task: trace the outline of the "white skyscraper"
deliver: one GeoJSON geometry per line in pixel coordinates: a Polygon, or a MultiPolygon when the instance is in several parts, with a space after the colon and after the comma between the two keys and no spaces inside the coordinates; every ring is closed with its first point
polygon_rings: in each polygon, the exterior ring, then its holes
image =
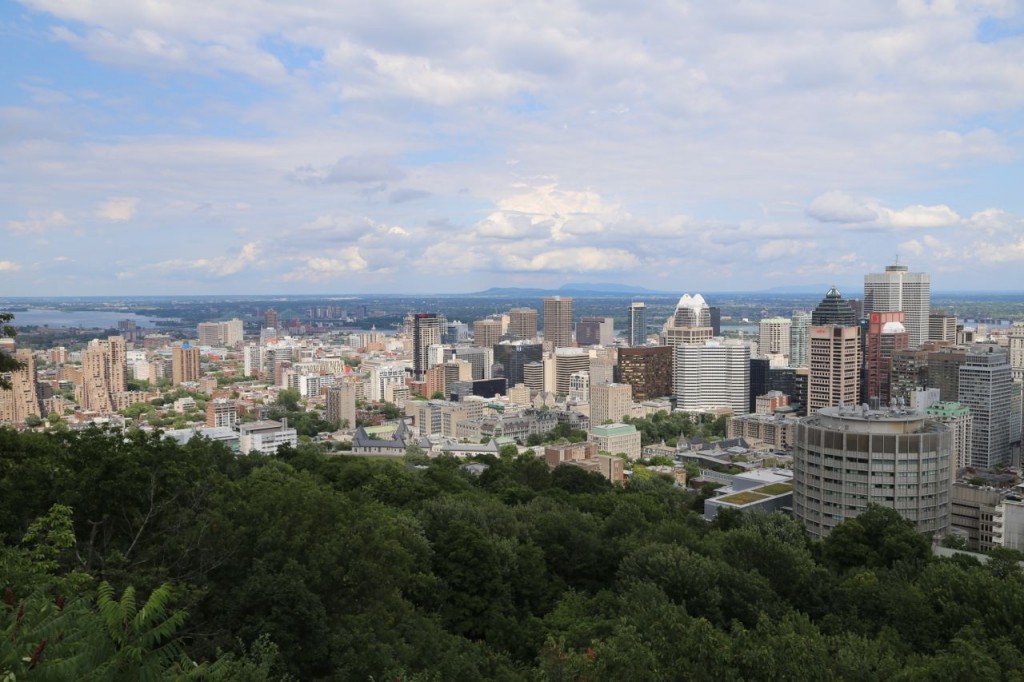
{"type": "Polygon", "coordinates": [[[791,317],[790,340],[790,367],[809,367],[809,329],[811,322],[811,313],[804,311],[794,311],[791,317]]]}
{"type": "Polygon", "coordinates": [[[865,275],[864,295],[864,317],[870,316],[870,312],[903,311],[905,316],[905,323],[911,346],[918,346],[929,339],[930,279],[928,273],[911,273],[906,265],[887,265],[884,273],[874,273],[865,275]]]}
{"type": "Polygon", "coordinates": [[[750,362],[751,350],[749,344],[737,340],[717,341],[713,340],[702,343],[683,344],[675,347],[673,392],[679,409],[689,411],[701,411],[730,406],[735,414],[749,413],[750,362]]]}

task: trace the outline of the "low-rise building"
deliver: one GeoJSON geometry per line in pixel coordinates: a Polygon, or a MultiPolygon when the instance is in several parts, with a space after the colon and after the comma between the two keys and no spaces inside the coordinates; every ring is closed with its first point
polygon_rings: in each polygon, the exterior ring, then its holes
{"type": "Polygon", "coordinates": [[[588,440],[596,444],[599,451],[606,452],[613,455],[621,453],[625,454],[630,461],[641,459],[641,435],[633,425],[617,423],[616,424],[598,425],[592,427],[588,440]]]}
{"type": "Polygon", "coordinates": [[[241,424],[239,428],[239,454],[275,454],[280,446],[287,445],[295,448],[298,443],[297,430],[288,427],[286,419],[280,422],[269,420],[259,421],[241,424]]]}

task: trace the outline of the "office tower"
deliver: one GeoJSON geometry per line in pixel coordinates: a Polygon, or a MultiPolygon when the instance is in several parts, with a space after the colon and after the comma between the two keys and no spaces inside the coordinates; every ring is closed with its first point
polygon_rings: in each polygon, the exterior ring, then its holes
{"type": "Polygon", "coordinates": [[[525,382],[524,367],[531,362],[540,362],[543,357],[543,345],[538,343],[531,343],[524,341],[502,342],[493,347],[493,375],[505,377],[510,387],[525,382]]]}
{"type": "Polygon", "coordinates": [[[118,335],[125,339],[126,342],[133,343],[140,338],[140,335],[135,320],[127,319],[118,322],[118,335]]]}
{"type": "Polygon", "coordinates": [[[280,321],[278,313],[275,309],[271,308],[264,312],[264,322],[263,326],[267,328],[280,329],[280,321]]]}
{"type": "Polygon", "coordinates": [[[628,341],[630,345],[636,347],[645,345],[647,342],[647,326],[646,305],[642,302],[632,302],[629,307],[628,311],[629,327],[628,331],[629,335],[628,341]]]}
{"type": "Polygon", "coordinates": [[[959,399],[960,389],[960,369],[967,361],[967,351],[962,348],[949,347],[932,350],[927,354],[926,381],[920,385],[939,388],[942,401],[954,401],[959,399]]]}
{"type": "Polygon", "coordinates": [[[76,398],[83,409],[101,412],[112,412],[116,410],[114,396],[127,390],[127,367],[126,344],[121,336],[113,336],[104,341],[95,339],[89,342],[82,354],[82,382],[76,391],[76,398]]]}
{"type": "Polygon", "coordinates": [[[544,298],[543,307],[544,344],[552,349],[572,346],[573,299],[569,297],[554,296],[544,298]]]}
{"type": "Polygon", "coordinates": [[[713,334],[715,336],[721,336],[721,308],[716,306],[711,306],[709,309],[709,324],[712,328],[713,334]]]}
{"type": "Polygon", "coordinates": [[[822,408],[842,405],[853,406],[860,403],[860,326],[837,326],[811,326],[810,331],[810,370],[808,386],[808,415],[822,408]]]}
{"type": "Polygon", "coordinates": [[[876,408],[890,405],[892,400],[892,377],[893,361],[896,351],[907,349],[909,345],[909,335],[903,324],[904,313],[900,311],[879,312],[870,313],[866,342],[866,354],[865,361],[867,394],[862,397],[876,408]]]}
{"type": "Polygon", "coordinates": [[[560,395],[567,395],[569,387],[569,377],[575,372],[589,372],[590,360],[589,354],[585,349],[569,348],[556,348],[555,353],[555,394],[560,395]]]}
{"type": "Polygon", "coordinates": [[[614,323],[613,318],[588,316],[580,319],[576,326],[576,345],[581,347],[596,345],[609,346],[614,344],[614,323]]]}
{"type": "Polygon", "coordinates": [[[674,312],[667,322],[663,332],[664,345],[673,346],[690,343],[702,343],[714,337],[714,331],[710,324],[710,311],[709,307],[701,295],[697,294],[692,297],[688,294],[684,294],[680,299],[674,312]]]}
{"type": "MultiPolygon", "coordinates": [[[[616,360],[615,356],[609,357],[605,355],[594,355],[590,357],[589,366],[590,381],[591,385],[608,384],[613,383],[615,379],[615,374],[616,360]]],[[[615,349],[609,349],[614,351],[615,349]]]]}
{"type": "Polygon", "coordinates": [[[234,401],[226,398],[217,398],[207,402],[206,417],[206,426],[211,428],[222,427],[233,428],[237,420],[237,413],[234,401]]]}
{"type": "Polygon", "coordinates": [[[884,273],[866,274],[864,282],[864,316],[876,311],[902,311],[905,315],[905,324],[909,337],[911,346],[919,346],[929,338],[930,278],[927,273],[910,273],[908,266],[896,264],[887,266],[884,273]]]}
{"type": "Polygon", "coordinates": [[[994,345],[982,344],[969,349],[965,362],[959,369],[959,402],[970,409],[973,421],[969,466],[984,468],[1010,464],[1011,443],[1010,424],[1012,381],[1012,372],[1006,351],[994,345]]]}
{"type": "Polygon", "coordinates": [[[568,401],[576,403],[590,403],[590,377],[588,372],[575,372],[570,376],[569,383],[568,401]]]}
{"type": "Polygon", "coordinates": [[[172,350],[172,385],[177,386],[185,382],[197,382],[200,376],[200,350],[186,342],[172,350]]]}
{"type": "Polygon", "coordinates": [[[416,313],[411,315],[413,344],[413,378],[418,381],[423,381],[429,364],[428,354],[430,345],[440,344],[442,332],[447,326],[447,322],[443,314],[433,313],[416,313]]]}
{"type": "Polygon", "coordinates": [[[329,388],[327,392],[325,410],[325,419],[329,422],[338,424],[340,428],[354,429],[356,425],[356,388],[353,383],[343,382],[329,388]]]}
{"type": "Polygon", "coordinates": [[[10,389],[0,389],[0,421],[8,421],[15,424],[23,424],[29,416],[38,418],[42,416],[36,385],[36,370],[31,350],[25,349],[15,351],[15,360],[23,366],[10,372],[10,389]]]}
{"type": "Polygon", "coordinates": [[[479,380],[493,378],[492,369],[494,362],[494,353],[492,348],[477,346],[456,346],[454,350],[454,358],[458,360],[463,360],[470,363],[472,367],[472,380],[479,380]]]}
{"type": "Polygon", "coordinates": [[[730,407],[735,415],[749,412],[750,357],[751,351],[749,344],[735,340],[721,341],[708,341],[698,344],[682,344],[674,348],[673,390],[678,409],[689,411],[709,411],[725,407],[730,407]]]}
{"type": "Polygon", "coordinates": [[[545,364],[542,362],[531,362],[524,366],[524,383],[531,392],[542,393],[545,391],[545,364]]]}
{"type": "Polygon", "coordinates": [[[473,367],[471,363],[465,360],[452,359],[444,363],[445,391],[447,394],[447,387],[454,385],[455,382],[462,381],[473,381],[473,367]]]}
{"type": "Polygon", "coordinates": [[[501,327],[501,321],[489,318],[481,320],[474,321],[473,326],[474,345],[488,348],[493,346],[499,342],[502,336],[501,327]]]}
{"type": "Polygon", "coordinates": [[[940,402],[931,403],[924,411],[930,418],[947,426],[951,434],[951,448],[952,460],[956,469],[961,469],[968,466],[972,440],[972,430],[973,418],[968,407],[956,402],[940,402]]]}
{"type": "Polygon", "coordinates": [[[793,455],[793,516],[802,522],[812,537],[826,537],[841,521],[861,515],[871,503],[893,508],[912,523],[918,532],[940,537],[947,533],[951,520],[951,487],[953,475],[951,436],[948,428],[919,413],[865,410],[859,407],[827,407],[800,420],[796,430],[793,455]]]}
{"type": "Polygon", "coordinates": [[[941,342],[955,343],[957,322],[955,315],[951,315],[944,311],[940,310],[931,310],[928,317],[928,333],[927,340],[941,342]]]}
{"type": "Polygon", "coordinates": [[[766,394],[770,388],[768,387],[771,367],[770,361],[766,358],[756,358],[752,357],[750,360],[750,367],[749,374],[750,378],[748,394],[749,398],[748,408],[751,413],[755,411],[757,398],[766,394]]]}
{"type": "Polygon", "coordinates": [[[827,293],[824,299],[820,302],[811,315],[811,324],[819,326],[830,325],[855,326],[859,323],[855,312],[843,298],[841,293],[833,286],[827,293]]]}
{"type": "Polygon", "coordinates": [[[631,415],[633,401],[631,385],[627,384],[614,384],[594,385],[590,386],[590,417],[592,425],[599,425],[607,423],[620,423],[624,417],[631,415]]]}
{"type": "Polygon", "coordinates": [[[202,322],[197,325],[197,330],[198,344],[201,346],[215,346],[220,345],[222,341],[221,324],[218,322],[202,322]]]}
{"type": "Polygon", "coordinates": [[[809,362],[809,329],[811,322],[811,314],[805,311],[793,311],[791,316],[790,341],[790,359],[789,366],[794,367],[807,367],[809,362]]]}
{"type": "Polygon", "coordinates": [[[509,311],[509,335],[515,340],[524,340],[531,341],[537,338],[538,334],[538,310],[531,308],[514,308],[509,311]]]}
{"type": "Polygon", "coordinates": [[[465,323],[458,321],[451,321],[446,325],[446,329],[441,342],[448,345],[460,344],[469,340],[469,326],[465,323]]]}
{"type": "Polygon", "coordinates": [[[1024,325],[1017,323],[1011,329],[1008,338],[1008,353],[1014,382],[1024,382],[1024,325]]]}
{"type": "Polygon", "coordinates": [[[782,317],[776,317],[760,320],[759,328],[758,351],[763,356],[781,356],[788,364],[791,354],[791,342],[792,320],[782,317]]]}
{"type": "Polygon", "coordinates": [[[644,346],[631,348],[619,348],[616,376],[616,381],[629,384],[632,388],[632,394],[638,402],[672,395],[672,371],[673,355],[672,348],[668,346],[644,346]]]}

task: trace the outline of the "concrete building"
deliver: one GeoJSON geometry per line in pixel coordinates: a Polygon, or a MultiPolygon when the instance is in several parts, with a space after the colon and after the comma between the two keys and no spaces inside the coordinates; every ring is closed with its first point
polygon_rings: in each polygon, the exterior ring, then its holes
{"type": "Polygon", "coordinates": [[[912,523],[918,531],[934,536],[943,536],[950,530],[950,488],[953,477],[950,429],[918,413],[827,407],[801,420],[797,428],[793,453],[794,488],[793,513],[814,537],[823,537],[844,520],[858,516],[872,503],[893,508],[912,523]]]}
{"type": "Polygon", "coordinates": [[[265,328],[280,329],[280,318],[278,313],[275,309],[271,308],[264,311],[264,320],[263,327],[265,328]]]}
{"type": "Polygon", "coordinates": [[[1012,372],[1006,351],[994,345],[982,344],[971,348],[966,357],[966,362],[959,369],[959,402],[968,408],[973,418],[969,466],[985,468],[1011,464],[1011,434],[1012,372]]]}
{"type": "Polygon", "coordinates": [[[617,360],[616,381],[630,385],[635,400],[643,401],[672,395],[673,348],[668,346],[642,346],[644,347],[617,348],[617,360]]]}
{"type": "MultiPolygon", "coordinates": [[[[115,404],[115,395],[127,391],[127,367],[126,344],[121,336],[113,336],[103,340],[93,339],[82,353],[82,378],[76,389],[76,400],[84,410],[108,413],[116,411],[115,404]]],[[[195,357],[198,369],[198,349],[196,349],[195,357]]],[[[198,378],[198,370],[193,381],[198,378]]]]}
{"type": "Polygon", "coordinates": [[[814,325],[809,330],[810,364],[807,411],[809,415],[820,409],[842,405],[851,406],[860,404],[860,326],[821,326],[814,325]]]}
{"type": "Polygon", "coordinates": [[[1007,492],[988,486],[980,486],[962,482],[952,483],[951,500],[952,511],[951,522],[953,533],[966,539],[968,550],[987,552],[997,545],[995,538],[996,533],[995,520],[997,509],[1007,492]]]}
{"type": "Polygon", "coordinates": [[[614,320],[610,317],[585,316],[576,323],[576,345],[581,347],[597,345],[610,346],[614,344],[614,320]]]}
{"type": "Polygon", "coordinates": [[[200,363],[200,350],[186,342],[172,350],[172,385],[177,386],[186,382],[197,382],[201,376],[200,363]]]}
{"type": "Polygon", "coordinates": [[[570,377],[568,398],[570,402],[581,404],[590,402],[590,396],[591,392],[589,372],[575,372],[570,377]]]}
{"type": "Polygon", "coordinates": [[[612,455],[625,454],[629,460],[634,461],[641,458],[641,435],[633,425],[618,424],[598,425],[592,426],[587,440],[595,444],[599,452],[606,452],[612,455]]]}
{"type": "Polygon", "coordinates": [[[928,317],[928,341],[955,343],[957,322],[956,316],[940,310],[931,310],[928,317]]]}
{"type": "Polygon", "coordinates": [[[911,346],[918,346],[929,339],[930,287],[930,276],[926,273],[910,273],[908,266],[897,264],[886,266],[884,273],[874,273],[865,275],[864,286],[864,315],[879,311],[902,311],[905,316],[905,323],[911,346]]]}
{"type": "Polygon", "coordinates": [[[206,415],[206,426],[211,428],[222,427],[230,428],[234,427],[238,419],[235,403],[234,401],[226,398],[216,398],[207,402],[206,415]]]}
{"type": "Polygon", "coordinates": [[[972,429],[973,419],[968,407],[955,402],[932,402],[924,411],[930,418],[949,427],[951,438],[951,451],[954,464],[957,470],[968,466],[972,442],[972,429]]]}
{"type": "Polygon", "coordinates": [[[850,305],[842,296],[836,287],[832,287],[811,314],[811,326],[841,326],[846,327],[858,325],[858,317],[850,305]]]}
{"type": "Polygon", "coordinates": [[[493,376],[494,352],[492,348],[479,346],[467,346],[462,345],[454,347],[454,358],[458,360],[462,360],[470,363],[472,367],[472,380],[490,379],[493,376]]]}
{"type": "Polygon", "coordinates": [[[628,312],[629,326],[628,330],[629,338],[628,336],[629,345],[635,347],[644,346],[647,342],[647,323],[646,306],[644,302],[632,302],[629,307],[628,312]]]}
{"type": "Polygon", "coordinates": [[[758,351],[763,356],[782,356],[788,365],[791,355],[791,342],[792,320],[788,318],[775,317],[761,320],[759,326],[758,351]]]}
{"type": "Polygon", "coordinates": [[[632,415],[633,407],[632,390],[630,384],[614,384],[595,385],[590,387],[590,415],[591,423],[595,425],[601,425],[607,422],[618,423],[625,417],[632,415]]]}
{"type": "Polygon", "coordinates": [[[199,346],[224,347],[233,347],[244,339],[244,322],[236,317],[228,321],[218,322],[207,322],[199,323],[197,327],[198,341],[199,346]]]}
{"type": "Polygon", "coordinates": [[[411,323],[413,343],[413,378],[418,381],[424,381],[426,371],[429,366],[429,346],[441,343],[442,333],[447,327],[447,320],[443,314],[435,313],[416,313],[410,315],[407,320],[407,324],[411,323]]]}
{"type": "Polygon", "coordinates": [[[531,362],[540,362],[543,358],[543,345],[539,343],[532,343],[528,341],[516,341],[514,342],[501,342],[493,347],[493,355],[492,376],[500,376],[505,378],[510,386],[525,382],[524,367],[531,362]]]}
{"type": "Polygon", "coordinates": [[[356,425],[356,385],[349,382],[342,382],[328,388],[325,404],[325,419],[329,422],[336,423],[341,428],[353,429],[356,425]]]}
{"type": "Polygon", "coordinates": [[[1024,502],[1018,494],[1002,499],[996,507],[993,522],[993,543],[1003,547],[1019,551],[1024,551],[1024,502]]]}
{"type": "Polygon", "coordinates": [[[788,451],[793,445],[799,419],[787,416],[762,414],[747,414],[729,417],[727,421],[727,438],[743,438],[747,440],[759,440],[771,446],[777,451],[788,451]]]}
{"type": "Polygon", "coordinates": [[[567,395],[569,391],[569,379],[572,374],[578,372],[589,372],[590,366],[590,356],[586,349],[570,348],[560,348],[555,349],[555,392],[559,395],[567,395]]]}
{"type": "Polygon", "coordinates": [[[725,407],[730,408],[735,415],[750,412],[749,388],[751,347],[747,343],[736,340],[721,341],[708,341],[701,344],[685,344],[675,347],[673,375],[673,391],[678,409],[694,412],[711,411],[725,407]]]}
{"type": "Polygon", "coordinates": [[[288,427],[286,419],[279,422],[268,420],[239,424],[239,454],[275,454],[280,447],[286,445],[296,448],[298,441],[297,430],[288,427]]]}
{"type": "Polygon", "coordinates": [[[673,346],[700,343],[714,338],[714,330],[711,325],[710,308],[702,296],[698,294],[691,296],[685,293],[680,299],[672,315],[667,321],[662,331],[663,345],[673,346]]]}
{"type": "Polygon", "coordinates": [[[24,424],[28,417],[41,418],[42,412],[37,390],[35,362],[31,351],[27,349],[18,349],[14,354],[16,361],[22,363],[22,367],[10,373],[10,389],[0,389],[0,422],[9,422],[15,424],[24,424]]]}
{"type": "Polygon", "coordinates": [[[1008,336],[1008,344],[1007,349],[1012,373],[1013,381],[1019,383],[1024,382],[1024,324],[1018,323],[1012,327],[1008,336]]]}
{"type": "Polygon", "coordinates": [[[512,308],[508,313],[509,317],[509,335],[514,340],[534,341],[538,336],[538,310],[531,308],[520,308],[512,308]]]}
{"type": "Polygon", "coordinates": [[[502,334],[502,325],[501,320],[489,319],[478,320],[473,322],[473,341],[474,345],[486,348],[491,348],[500,341],[502,334]]]}
{"type": "Polygon", "coordinates": [[[543,298],[543,327],[544,331],[543,338],[545,346],[552,349],[573,347],[572,335],[573,325],[573,301],[572,297],[553,296],[543,298]]]}

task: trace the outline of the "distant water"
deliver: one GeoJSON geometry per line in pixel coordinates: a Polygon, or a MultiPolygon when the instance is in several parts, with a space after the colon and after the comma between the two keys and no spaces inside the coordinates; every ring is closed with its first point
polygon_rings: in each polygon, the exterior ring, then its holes
{"type": "Polygon", "coordinates": [[[154,328],[158,321],[176,321],[170,318],[147,317],[133,313],[113,311],[66,311],[51,309],[31,308],[25,311],[14,312],[14,320],[10,323],[17,327],[34,326],[64,328],[98,328],[102,329],[117,328],[118,322],[125,320],[134,320],[139,328],[154,328]]]}

